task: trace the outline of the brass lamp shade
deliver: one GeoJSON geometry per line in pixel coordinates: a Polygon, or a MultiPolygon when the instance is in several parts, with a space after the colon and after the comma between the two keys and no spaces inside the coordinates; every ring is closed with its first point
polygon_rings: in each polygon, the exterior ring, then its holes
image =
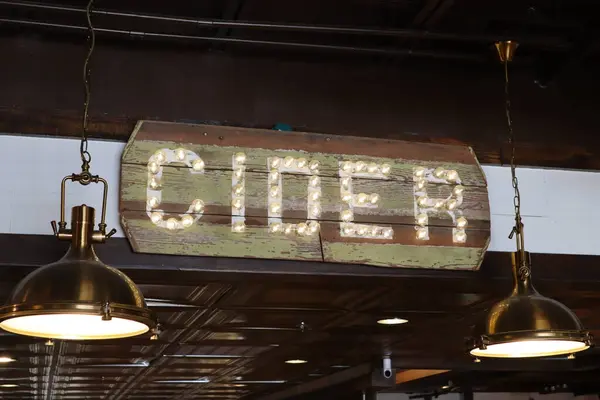
{"type": "MultiPolygon", "coordinates": [[[[521,265],[519,258],[519,253],[513,253],[513,273],[515,281],[515,287],[511,295],[493,306],[490,310],[470,353],[477,357],[508,358],[520,358],[568,355],[588,349],[592,344],[592,336],[584,328],[577,316],[568,308],[559,302],[541,295],[532,286],[530,276],[521,279],[517,277],[517,265],[521,265]]],[[[525,252],[525,262],[529,263],[529,254],[525,252]]]]}
{"type": "Polygon", "coordinates": [[[83,205],[72,209],[72,244],[65,256],[60,260],[36,270],[21,281],[12,294],[6,306],[0,308],[0,328],[16,334],[45,338],[79,340],[108,339],[124,338],[143,334],[156,327],[155,317],[147,307],[143,295],[133,282],[122,272],[101,262],[96,255],[91,243],[93,239],[94,209],[83,205]]]}

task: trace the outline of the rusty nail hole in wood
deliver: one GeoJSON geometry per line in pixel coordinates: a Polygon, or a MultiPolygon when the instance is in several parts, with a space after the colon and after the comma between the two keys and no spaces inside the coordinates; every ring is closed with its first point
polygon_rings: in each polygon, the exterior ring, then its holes
{"type": "Polygon", "coordinates": [[[219,136],[219,140],[223,140],[225,138],[223,136],[219,136]]]}

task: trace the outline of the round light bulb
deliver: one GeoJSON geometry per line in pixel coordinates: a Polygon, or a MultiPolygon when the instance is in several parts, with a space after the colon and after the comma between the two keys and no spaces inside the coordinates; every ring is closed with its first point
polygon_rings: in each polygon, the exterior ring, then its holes
{"type": "Polygon", "coordinates": [[[425,173],[425,168],[421,167],[418,167],[414,169],[414,176],[419,177],[419,178],[424,177],[425,173]]]}
{"type": "Polygon", "coordinates": [[[354,234],[355,231],[353,227],[351,226],[344,226],[343,228],[343,232],[344,234],[349,236],[354,234]]]}
{"type": "Polygon", "coordinates": [[[312,176],[309,180],[309,184],[313,187],[314,187],[318,186],[320,182],[320,178],[317,176],[312,176]]]}
{"type": "Polygon", "coordinates": [[[446,179],[450,181],[455,181],[458,179],[458,175],[457,171],[453,170],[451,170],[446,173],[446,179]]]}
{"type": "Polygon", "coordinates": [[[342,170],[348,172],[352,171],[353,167],[353,164],[350,162],[347,161],[342,163],[342,170]]]}
{"type": "Polygon", "coordinates": [[[423,213],[421,214],[419,214],[416,219],[418,224],[424,226],[422,225],[427,225],[428,221],[428,215],[423,213]]]}
{"type": "Polygon", "coordinates": [[[318,169],[320,164],[319,161],[315,160],[312,160],[309,164],[309,169],[313,171],[314,171],[318,169]]]}
{"type": "Polygon", "coordinates": [[[455,242],[462,243],[464,243],[466,240],[467,236],[465,232],[461,230],[457,231],[456,231],[454,235],[455,242]]]}
{"type": "Polygon", "coordinates": [[[236,221],[233,225],[233,230],[236,232],[243,232],[245,229],[245,223],[242,221],[236,221]]]}
{"type": "Polygon", "coordinates": [[[318,200],[321,196],[321,193],[319,191],[315,191],[313,192],[312,192],[310,196],[313,201],[314,201],[318,200]]]}
{"type": "Polygon", "coordinates": [[[241,184],[239,184],[234,186],[233,190],[236,195],[239,195],[243,194],[244,190],[244,186],[241,184]]]}
{"type": "Polygon", "coordinates": [[[422,207],[428,206],[427,205],[428,200],[426,196],[422,196],[417,199],[417,204],[422,207]]]}
{"type": "Polygon", "coordinates": [[[356,231],[357,235],[362,236],[364,236],[366,234],[367,230],[367,228],[363,226],[359,226],[357,230],[356,231]]]}
{"type": "Polygon", "coordinates": [[[205,165],[204,161],[201,159],[197,159],[192,162],[192,167],[194,171],[201,171],[204,169],[205,165]]]}
{"type": "Polygon", "coordinates": [[[351,202],[353,197],[352,194],[348,193],[345,193],[342,197],[342,199],[343,201],[348,203],[351,202]]]}
{"type": "Polygon", "coordinates": [[[286,156],[288,157],[285,157],[283,163],[286,168],[290,168],[293,164],[294,162],[294,158],[290,156],[286,156]]]}
{"type": "Polygon", "coordinates": [[[279,172],[275,171],[271,171],[269,174],[269,179],[271,183],[277,183],[279,180],[279,176],[280,178],[279,172]]]}
{"type": "Polygon", "coordinates": [[[150,188],[155,190],[159,188],[160,186],[159,180],[155,177],[152,177],[149,181],[149,186],[150,188]]]}
{"type": "Polygon", "coordinates": [[[440,167],[439,167],[434,170],[434,176],[438,178],[442,178],[446,174],[446,170],[444,168],[440,167]]]}
{"type": "Polygon", "coordinates": [[[383,233],[384,238],[388,238],[388,239],[393,237],[393,229],[391,228],[384,228],[383,233]]]}
{"type": "Polygon", "coordinates": [[[166,227],[170,230],[174,230],[177,229],[178,225],[178,221],[174,218],[169,218],[166,223],[166,227]]]}
{"type": "Polygon", "coordinates": [[[434,206],[436,208],[442,208],[444,205],[444,201],[442,200],[436,200],[434,206]]]}
{"type": "Polygon", "coordinates": [[[344,188],[348,188],[351,182],[351,178],[349,177],[345,177],[341,179],[341,183],[344,188]]]}
{"type": "Polygon", "coordinates": [[[197,199],[193,201],[193,203],[192,207],[194,212],[199,213],[203,212],[204,210],[205,205],[203,201],[199,199],[197,199]]]}
{"type": "Polygon", "coordinates": [[[356,164],[356,170],[357,172],[361,172],[365,170],[366,168],[366,163],[362,161],[358,161],[356,164]]]}
{"type": "Polygon", "coordinates": [[[180,148],[175,151],[175,153],[177,160],[181,161],[185,160],[186,156],[186,152],[185,150],[180,148]]]}
{"type": "Polygon", "coordinates": [[[235,158],[234,158],[236,163],[239,164],[244,164],[246,160],[246,156],[243,152],[239,152],[235,154],[235,158]]]}
{"type": "Polygon", "coordinates": [[[307,165],[307,160],[304,158],[299,158],[296,163],[297,167],[300,168],[305,168],[307,165]]]}
{"type": "Polygon", "coordinates": [[[417,239],[422,240],[426,239],[428,235],[428,233],[427,228],[419,228],[417,231],[417,239]]]}
{"type": "Polygon", "coordinates": [[[276,169],[280,167],[281,163],[281,159],[278,157],[274,157],[273,159],[272,157],[270,164],[271,168],[276,169]]]}
{"type": "Polygon", "coordinates": [[[372,236],[376,237],[380,235],[380,229],[376,227],[372,227],[370,230],[369,235],[372,236]]]}
{"type": "Polygon", "coordinates": [[[342,211],[341,216],[342,220],[346,222],[348,222],[352,220],[353,218],[353,213],[352,211],[347,209],[347,210],[342,211]]]}
{"type": "Polygon", "coordinates": [[[278,203],[272,203],[270,206],[270,211],[273,213],[278,214],[281,210],[281,205],[278,203]]]}
{"type": "Polygon", "coordinates": [[[464,191],[464,187],[462,185],[458,185],[454,187],[453,192],[456,195],[461,195],[464,191]]]}
{"type": "Polygon", "coordinates": [[[242,168],[236,168],[233,173],[235,178],[239,180],[241,178],[242,178],[244,171],[242,168]]]}
{"type": "Polygon", "coordinates": [[[271,223],[269,227],[270,231],[274,233],[277,233],[282,231],[282,224],[278,222],[273,222],[275,223],[271,223]]]}
{"type": "Polygon", "coordinates": [[[319,223],[315,221],[311,221],[308,225],[309,229],[311,233],[315,233],[319,231],[320,227],[320,225],[319,223]]]}
{"type": "Polygon", "coordinates": [[[374,163],[370,163],[367,168],[367,171],[370,173],[376,173],[378,170],[378,165],[374,163]]]}
{"type": "Polygon", "coordinates": [[[182,225],[187,228],[192,226],[194,222],[194,218],[190,215],[184,215],[181,220],[182,225]]]}
{"type": "Polygon", "coordinates": [[[289,234],[293,233],[294,229],[294,226],[291,224],[286,224],[284,228],[284,232],[285,234],[289,234]]]}
{"type": "Polygon", "coordinates": [[[279,186],[273,186],[269,189],[269,193],[271,197],[278,197],[280,192],[279,186]]]}
{"type": "Polygon", "coordinates": [[[316,205],[315,205],[311,207],[311,216],[314,217],[318,217],[320,215],[321,211],[321,210],[320,206],[316,205]]]}
{"type": "Polygon", "coordinates": [[[155,160],[159,163],[162,163],[166,161],[166,155],[164,151],[160,150],[154,154],[154,156],[155,160]]]}
{"type": "Polygon", "coordinates": [[[297,233],[301,235],[305,235],[307,233],[308,227],[306,223],[298,223],[296,229],[297,233]]]}
{"type": "Polygon", "coordinates": [[[152,161],[148,163],[148,169],[151,173],[155,174],[159,172],[160,167],[158,163],[153,161],[152,161]]]}
{"type": "Polygon", "coordinates": [[[162,214],[157,212],[153,212],[150,217],[151,221],[155,224],[158,224],[163,219],[162,214]]]}
{"type": "Polygon", "coordinates": [[[389,174],[391,170],[391,168],[389,164],[382,164],[381,167],[381,172],[384,174],[389,174]]]}
{"type": "Polygon", "coordinates": [[[237,210],[241,209],[242,205],[243,204],[241,199],[237,198],[235,199],[233,199],[231,203],[233,208],[237,210]]]}
{"type": "Polygon", "coordinates": [[[425,188],[426,184],[426,181],[423,179],[419,179],[416,183],[416,187],[421,190],[425,188]]]}
{"type": "Polygon", "coordinates": [[[447,206],[448,210],[452,210],[456,208],[458,204],[458,201],[455,199],[449,199],[446,204],[446,208],[447,206]]]}
{"type": "Polygon", "coordinates": [[[160,203],[159,199],[155,197],[151,197],[148,201],[148,205],[152,208],[153,208],[157,207],[160,203]]]}
{"type": "Polygon", "coordinates": [[[360,193],[357,197],[357,201],[359,204],[363,204],[367,202],[368,196],[364,193],[360,193]]]}
{"type": "Polygon", "coordinates": [[[459,228],[465,228],[468,224],[468,220],[464,217],[458,217],[456,221],[456,226],[459,228]]]}
{"type": "Polygon", "coordinates": [[[379,203],[380,197],[378,194],[374,193],[369,196],[369,201],[373,204],[379,203]]]}

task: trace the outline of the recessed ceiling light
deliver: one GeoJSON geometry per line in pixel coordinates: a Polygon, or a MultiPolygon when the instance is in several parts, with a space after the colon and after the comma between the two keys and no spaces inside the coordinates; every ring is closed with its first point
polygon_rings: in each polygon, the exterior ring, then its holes
{"type": "Polygon", "coordinates": [[[442,389],[448,389],[451,387],[449,385],[446,385],[442,386],[442,389]]]}
{"type": "Polygon", "coordinates": [[[403,324],[408,322],[408,320],[400,318],[388,318],[384,319],[381,319],[377,321],[378,324],[385,325],[396,325],[403,324]]]}
{"type": "Polygon", "coordinates": [[[176,380],[158,380],[154,381],[155,383],[174,384],[201,384],[208,383],[211,381],[207,378],[200,378],[202,379],[188,380],[190,379],[176,380]]]}
{"type": "Polygon", "coordinates": [[[3,388],[14,388],[19,386],[16,384],[1,384],[0,387],[3,388]]]}
{"type": "Polygon", "coordinates": [[[299,359],[289,359],[291,360],[286,360],[285,363],[290,364],[304,364],[308,362],[307,360],[299,359]]]}
{"type": "Polygon", "coordinates": [[[0,363],[8,363],[16,361],[16,360],[10,357],[2,356],[0,356],[0,363]]]}

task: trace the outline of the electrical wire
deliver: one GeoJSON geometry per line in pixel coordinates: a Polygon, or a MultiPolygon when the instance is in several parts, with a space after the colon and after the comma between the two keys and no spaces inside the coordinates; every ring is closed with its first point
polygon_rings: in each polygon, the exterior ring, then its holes
{"type": "Polygon", "coordinates": [[[90,61],[95,47],[96,35],[94,27],[91,20],[91,17],[94,0],[89,0],[86,10],[87,24],[89,36],[88,38],[89,44],[89,49],[84,63],[83,72],[83,79],[85,95],[83,116],[82,119],[82,135],[80,147],[80,154],[82,162],[82,172],[89,172],[89,166],[91,162],[91,156],[88,150],[88,117],[91,94],[91,87],[90,82],[91,74],[90,61]]]}

